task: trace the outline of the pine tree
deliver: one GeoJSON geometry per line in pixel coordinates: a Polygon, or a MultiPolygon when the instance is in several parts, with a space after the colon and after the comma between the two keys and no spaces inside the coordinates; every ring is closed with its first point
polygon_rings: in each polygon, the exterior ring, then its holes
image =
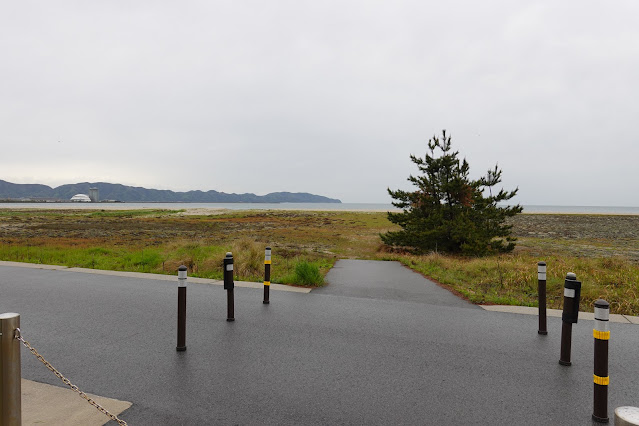
{"type": "Polygon", "coordinates": [[[492,187],[501,182],[501,170],[497,167],[488,171],[486,175],[476,180],[469,180],[469,165],[466,159],[458,160],[459,152],[451,149],[451,139],[444,130],[441,139],[434,137],[428,141],[428,151],[423,159],[410,155],[411,161],[416,164],[422,174],[416,177],[412,175],[407,179],[419,189],[413,192],[387,190],[394,200],[393,205],[404,210],[400,213],[388,212],[388,219],[402,228],[398,231],[393,231],[380,235],[384,244],[409,248],[416,252],[438,251],[468,255],[484,255],[492,253],[513,251],[516,239],[510,236],[512,225],[505,224],[506,219],[523,211],[520,205],[501,207],[497,203],[509,200],[516,195],[518,189],[508,192],[502,189],[496,194],[492,195],[492,187]]]}

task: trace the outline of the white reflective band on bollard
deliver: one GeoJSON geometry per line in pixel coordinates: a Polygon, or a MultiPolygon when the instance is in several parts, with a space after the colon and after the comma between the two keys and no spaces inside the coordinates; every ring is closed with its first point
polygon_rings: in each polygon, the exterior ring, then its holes
{"type": "Polygon", "coordinates": [[[594,312],[594,318],[602,321],[608,321],[609,319],[609,309],[604,309],[595,307],[594,312]]]}
{"type": "Polygon", "coordinates": [[[543,281],[547,280],[546,279],[546,273],[544,272],[538,272],[538,280],[543,281]]]}
{"type": "Polygon", "coordinates": [[[187,268],[183,265],[178,268],[178,287],[186,287],[187,273],[187,268]]]}
{"type": "Polygon", "coordinates": [[[564,296],[566,297],[575,298],[575,289],[570,289],[564,288],[564,296]]]}
{"type": "Polygon", "coordinates": [[[596,331],[605,332],[609,332],[610,330],[609,321],[595,321],[594,324],[594,328],[596,331]]]}
{"type": "Polygon", "coordinates": [[[226,268],[227,271],[233,271],[233,264],[228,264],[226,268]]]}

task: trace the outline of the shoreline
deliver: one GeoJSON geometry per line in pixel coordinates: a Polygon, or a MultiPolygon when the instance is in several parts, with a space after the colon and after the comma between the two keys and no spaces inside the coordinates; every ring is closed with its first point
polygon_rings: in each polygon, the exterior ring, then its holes
{"type": "MultiPolygon", "coordinates": [[[[172,207],[150,205],[158,203],[152,203],[147,207],[140,207],[139,205],[129,206],[125,203],[102,204],[96,203],[49,203],[45,206],[41,205],[28,205],[32,203],[10,203],[13,205],[0,205],[0,211],[7,210],[25,211],[44,210],[58,210],[62,211],[66,210],[107,211],[126,211],[155,210],[185,210],[178,214],[187,215],[201,215],[222,214],[237,211],[268,211],[341,212],[383,213],[391,211],[400,212],[400,209],[350,208],[343,209],[337,208],[328,208],[321,206],[317,208],[308,207],[308,204],[301,208],[258,208],[250,207],[244,208],[214,207],[192,207],[184,206],[184,202],[179,206],[172,207]]],[[[528,212],[524,210],[520,215],[542,215],[565,216],[639,216],[639,212],[576,212],[536,211],[528,212]]],[[[243,203],[237,203],[239,207],[243,203]]]]}

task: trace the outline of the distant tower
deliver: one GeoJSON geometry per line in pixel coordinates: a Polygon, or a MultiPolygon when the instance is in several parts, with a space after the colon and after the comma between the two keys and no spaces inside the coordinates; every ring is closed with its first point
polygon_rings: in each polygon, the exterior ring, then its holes
{"type": "Polygon", "coordinates": [[[99,202],[99,193],[98,188],[90,188],[89,191],[89,197],[91,200],[91,202],[99,202]]]}

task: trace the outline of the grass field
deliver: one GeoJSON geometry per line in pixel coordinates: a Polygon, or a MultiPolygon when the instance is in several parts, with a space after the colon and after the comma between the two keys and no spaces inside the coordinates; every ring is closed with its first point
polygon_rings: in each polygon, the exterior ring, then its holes
{"type": "Polygon", "coordinates": [[[542,259],[548,263],[548,307],[561,308],[565,273],[574,271],[582,284],[582,310],[591,311],[593,301],[600,297],[610,301],[612,312],[639,315],[639,216],[522,214],[513,219],[513,234],[520,239],[514,253],[486,258],[461,258],[434,253],[418,256],[392,251],[382,245],[378,234],[394,228],[383,213],[353,212],[265,211],[239,211],[194,215],[184,211],[144,210],[129,211],[43,210],[0,210],[0,260],[63,265],[102,269],[174,274],[180,264],[187,265],[191,276],[222,278],[222,258],[228,250],[234,254],[236,280],[262,281],[264,248],[268,245],[273,248],[272,282],[301,285],[321,285],[321,281],[309,282],[307,277],[316,269],[322,277],[338,258],[396,260],[451,289],[474,303],[486,303],[537,306],[537,262],[542,259]]]}

